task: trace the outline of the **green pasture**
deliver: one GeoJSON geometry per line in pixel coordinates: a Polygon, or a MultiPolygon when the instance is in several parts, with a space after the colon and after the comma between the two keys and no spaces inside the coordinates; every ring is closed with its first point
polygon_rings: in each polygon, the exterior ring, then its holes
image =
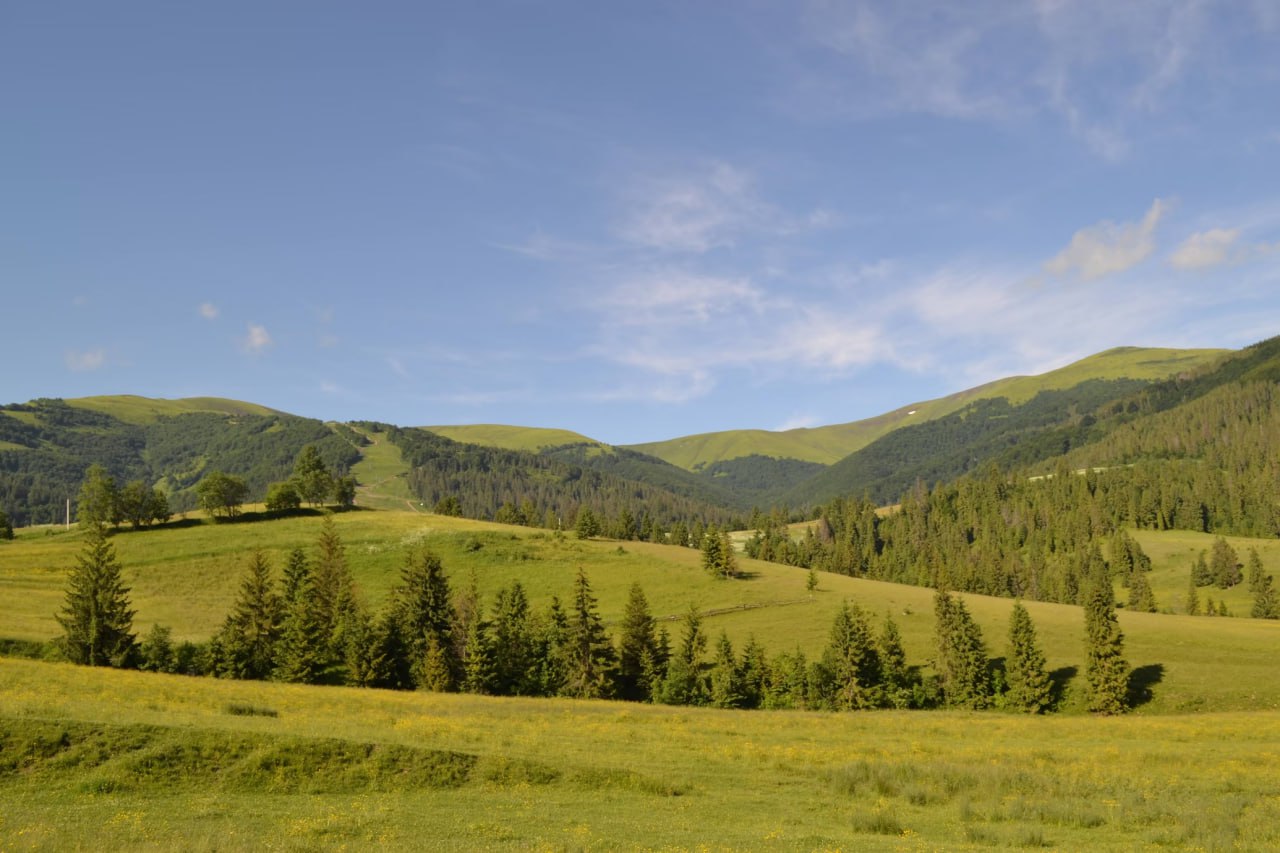
{"type": "Polygon", "coordinates": [[[422,427],[428,431],[461,442],[522,451],[537,452],[545,448],[573,444],[600,444],[596,440],[575,432],[563,429],[487,424],[432,426],[422,427]]]}
{"type": "Polygon", "coordinates": [[[1092,850],[1266,850],[1280,846],[1280,713],[1260,712],[1106,718],[938,712],[740,712],[603,702],[493,698],[201,679],[0,659],[0,848],[7,850],[439,849],[444,850],[739,850],[917,851],[1015,849],[1092,850]]]}

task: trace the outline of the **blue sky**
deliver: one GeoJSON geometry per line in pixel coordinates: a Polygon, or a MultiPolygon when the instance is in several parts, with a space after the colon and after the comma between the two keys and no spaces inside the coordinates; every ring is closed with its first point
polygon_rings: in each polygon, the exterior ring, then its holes
{"type": "Polygon", "coordinates": [[[1238,347],[1280,333],[1280,6],[1269,0],[950,2],[535,3],[129,2],[67,4],[51,0],[0,9],[0,392],[3,402],[103,394],[234,397],[324,419],[377,419],[405,425],[484,422],[566,427],[618,444],[745,426],[772,429],[850,421],[1010,374],[1041,372],[1116,345],[1238,347]]]}

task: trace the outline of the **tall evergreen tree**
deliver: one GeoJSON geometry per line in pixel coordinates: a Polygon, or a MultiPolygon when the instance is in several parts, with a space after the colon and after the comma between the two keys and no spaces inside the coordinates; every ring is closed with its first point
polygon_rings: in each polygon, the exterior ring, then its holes
{"type": "Polygon", "coordinates": [[[673,651],[669,661],[665,678],[658,693],[657,700],[665,704],[678,705],[706,705],[707,692],[702,670],[707,641],[702,626],[702,617],[696,606],[691,604],[684,620],[684,628],[679,648],[673,651]]]}
{"type": "Polygon", "coordinates": [[[477,612],[469,622],[467,628],[467,637],[461,661],[462,671],[461,689],[465,692],[476,694],[491,694],[494,681],[493,653],[488,634],[486,622],[480,616],[477,598],[477,612]]]}
{"type": "Polygon", "coordinates": [[[833,681],[833,702],[836,710],[850,710],[877,707],[882,701],[880,658],[867,618],[861,608],[844,601],[833,622],[823,662],[833,681]]]}
{"type": "Polygon", "coordinates": [[[1197,580],[1194,565],[1189,578],[1188,588],[1185,599],[1185,611],[1187,615],[1200,615],[1200,605],[1197,580]]]}
{"type": "Polygon", "coordinates": [[[752,634],[743,650],[741,660],[741,672],[740,681],[744,707],[757,708],[763,705],[769,677],[769,665],[765,649],[752,634]]]}
{"type": "Polygon", "coordinates": [[[409,666],[415,686],[421,689],[441,691],[452,689],[458,669],[452,635],[456,621],[448,581],[441,561],[430,550],[410,555],[402,572],[402,584],[394,592],[394,606],[409,659],[409,666]]]}
{"type": "Polygon", "coordinates": [[[217,674],[224,677],[243,679],[265,679],[271,674],[275,666],[276,645],[279,639],[282,610],[270,573],[270,565],[261,551],[255,551],[251,557],[236,601],[219,634],[220,655],[216,663],[217,674]]]}
{"type": "Polygon", "coordinates": [[[620,629],[618,656],[618,693],[621,698],[636,701],[642,701],[650,697],[653,687],[648,683],[645,670],[645,659],[648,654],[651,667],[656,661],[658,651],[657,647],[656,624],[643,591],[638,582],[632,584],[620,629]]]}
{"type": "Polygon", "coordinates": [[[317,557],[311,568],[311,577],[315,611],[320,630],[325,642],[324,659],[327,664],[341,662],[345,657],[348,626],[359,609],[354,582],[346,557],[344,547],[330,515],[324,517],[317,543],[317,557]]]}
{"type": "Polygon", "coordinates": [[[1269,577],[1265,572],[1260,556],[1256,548],[1249,548],[1248,571],[1247,575],[1250,593],[1256,596],[1262,589],[1266,579],[1269,577]]]}
{"type": "Polygon", "coordinates": [[[1212,546],[1209,564],[1209,571],[1215,585],[1222,589],[1227,589],[1236,585],[1242,580],[1239,561],[1237,553],[1223,537],[1218,537],[1212,546]]]}
{"type": "Polygon", "coordinates": [[[279,642],[277,646],[275,679],[296,683],[314,683],[319,679],[327,639],[318,609],[311,571],[305,553],[296,547],[289,555],[284,573],[282,596],[282,617],[279,642]]]}
{"type": "Polygon", "coordinates": [[[1129,590],[1128,609],[1139,612],[1158,612],[1153,592],[1145,572],[1138,570],[1134,570],[1129,577],[1129,590]]]}
{"type": "Polygon", "coordinates": [[[1129,670],[1123,655],[1123,635],[1116,616],[1114,593],[1110,579],[1105,574],[1095,573],[1087,580],[1085,605],[1086,635],[1086,678],[1088,686],[1088,708],[1097,714],[1119,714],[1127,710],[1127,686],[1129,670]]]}
{"type": "Polygon", "coordinates": [[[908,708],[912,702],[912,693],[911,674],[907,664],[900,630],[890,615],[886,613],[885,621],[877,641],[877,649],[880,661],[881,675],[885,702],[890,706],[896,708],[908,708]]]}
{"type": "Polygon", "coordinates": [[[614,650],[598,612],[597,601],[591,590],[585,571],[580,567],[574,582],[572,607],[569,611],[565,647],[565,679],[562,691],[564,695],[579,698],[606,698],[612,695],[615,660],[614,650]]]}
{"type": "Polygon", "coordinates": [[[935,630],[937,654],[936,665],[946,703],[951,706],[976,709],[987,707],[990,701],[991,691],[986,650],[980,629],[970,615],[962,599],[954,597],[941,587],[935,595],[935,630]]]}
{"type": "Polygon", "coordinates": [[[534,677],[535,663],[535,643],[527,596],[518,578],[510,586],[499,591],[495,601],[492,626],[492,647],[494,658],[494,691],[502,695],[534,695],[537,691],[534,677]]]}
{"type": "Polygon", "coordinates": [[[1035,714],[1049,710],[1052,702],[1052,683],[1045,666],[1045,657],[1039,646],[1034,625],[1026,609],[1020,601],[1015,603],[1010,619],[1008,648],[1005,673],[1007,688],[1004,698],[1005,705],[1010,708],[1035,714]]]}
{"type": "Polygon", "coordinates": [[[96,666],[132,666],[136,648],[136,638],[132,631],[132,621],[135,611],[130,608],[129,588],[123,585],[120,564],[104,527],[100,524],[91,526],[83,549],[68,578],[64,606],[57,619],[65,632],[59,646],[71,662],[96,666]]]}
{"type": "Polygon", "coordinates": [[[722,631],[716,643],[716,648],[708,678],[708,691],[710,704],[714,707],[723,708],[738,708],[743,706],[742,687],[738,661],[727,633],[722,631]]]}

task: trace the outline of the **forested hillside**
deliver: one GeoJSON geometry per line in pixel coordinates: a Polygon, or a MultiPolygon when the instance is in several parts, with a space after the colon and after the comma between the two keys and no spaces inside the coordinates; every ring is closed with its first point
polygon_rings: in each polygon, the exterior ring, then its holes
{"type": "MultiPolygon", "coordinates": [[[[1276,493],[1280,464],[1280,343],[1274,339],[1249,348],[1216,369],[1197,372],[1156,385],[1102,407],[1087,420],[1096,440],[1037,465],[1002,469],[991,456],[976,473],[929,488],[921,482],[905,492],[897,512],[878,515],[874,501],[839,497],[819,507],[812,530],[796,542],[777,516],[762,521],[747,550],[754,556],[854,575],[921,585],[947,584],[963,590],[1077,604],[1083,578],[1102,562],[1124,580],[1143,585],[1134,568],[1143,562],[1124,541],[1122,528],[1169,529],[1270,538],[1280,534],[1280,504],[1276,493]]],[[[1208,573],[1217,582],[1240,583],[1243,573],[1220,570],[1208,573]]]]}
{"type": "Polygon", "coordinates": [[[655,538],[655,526],[666,529],[676,523],[729,525],[736,515],[707,488],[690,475],[632,452],[604,453],[588,457],[588,448],[563,449],[559,452],[581,464],[574,464],[552,455],[459,443],[423,429],[404,429],[382,424],[361,424],[369,428],[387,433],[410,467],[407,479],[410,490],[429,507],[446,504],[464,516],[553,528],[575,525],[583,508],[599,519],[600,531],[621,538],[655,538]],[[657,485],[626,477],[627,472],[652,477],[659,466],[668,469],[657,485]]]}
{"type": "Polygon", "coordinates": [[[197,505],[192,488],[207,471],[218,470],[244,478],[252,495],[261,496],[270,482],[288,478],[300,449],[309,444],[316,446],[329,469],[341,474],[360,457],[355,445],[320,421],[280,413],[267,415],[196,412],[158,417],[147,423],[130,423],[105,413],[54,399],[0,407],[0,506],[17,525],[62,521],[68,498],[74,502],[89,465],[100,464],[119,482],[139,480],[167,491],[171,510],[181,511],[197,505]]]}

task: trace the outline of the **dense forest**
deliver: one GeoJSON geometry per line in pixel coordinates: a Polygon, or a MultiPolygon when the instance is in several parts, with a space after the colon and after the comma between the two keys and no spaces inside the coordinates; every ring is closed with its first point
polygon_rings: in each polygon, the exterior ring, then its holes
{"type": "MultiPolygon", "coordinates": [[[[739,514],[705,499],[703,489],[688,488],[688,475],[671,466],[629,450],[599,454],[602,459],[617,458],[602,470],[563,461],[554,454],[541,454],[460,443],[424,430],[399,428],[367,423],[368,428],[385,431],[410,467],[407,479],[411,491],[427,506],[451,506],[464,516],[559,529],[574,526],[584,510],[601,520],[601,531],[623,539],[659,539],[665,530],[676,524],[737,525],[739,514]],[[678,473],[665,480],[672,488],[626,478],[615,471],[631,471],[640,466],[651,469],[661,466],[678,473]]],[[[587,463],[584,453],[567,455],[587,463]]]]}

